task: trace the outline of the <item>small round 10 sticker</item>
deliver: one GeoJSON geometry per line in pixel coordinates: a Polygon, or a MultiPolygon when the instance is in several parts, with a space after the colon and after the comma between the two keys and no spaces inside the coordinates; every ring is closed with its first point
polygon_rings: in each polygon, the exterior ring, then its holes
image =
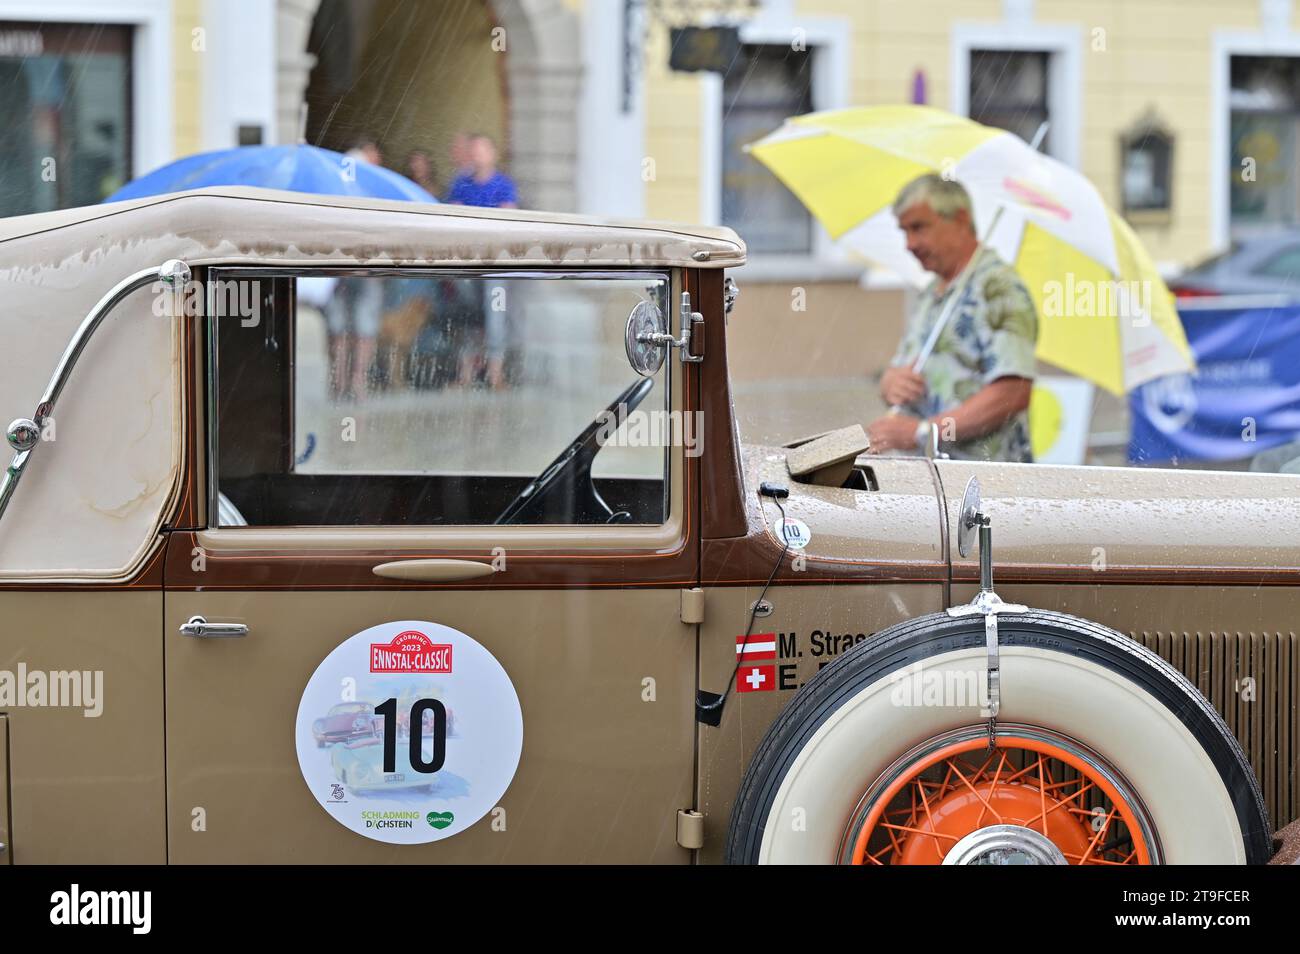
{"type": "Polygon", "coordinates": [[[445,625],[421,620],[383,623],[347,638],[321,662],[303,692],[296,719],[296,748],[301,772],[312,794],[327,813],[354,832],[379,841],[400,844],[428,843],[452,836],[474,824],[496,805],[514,777],[522,750],[522,714],[514,686],[501,664],[474,638],[445,625]]]}
{"type": "Polygon", "coordinates": [[[806,523],[796,518],[787,518],[780,520],[777,526],[777,536],[793,549],[804,549],[811,541],[811,532],[806,523]]]}

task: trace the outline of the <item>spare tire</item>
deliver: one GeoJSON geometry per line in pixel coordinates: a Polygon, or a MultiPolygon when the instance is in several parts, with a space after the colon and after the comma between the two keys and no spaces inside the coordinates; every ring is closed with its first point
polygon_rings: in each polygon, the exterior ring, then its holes
{"type": "Polygon", "coordinates": [[[998,615],[1001,701],[991,748],[985,684],[987,661],[983,616],[928,615],[885,629],[824,668],[797,693],[760,743],[738,794],[728,836],[727,859],[733,863],[977,864],[982,863],[1266,863],[1271,853],[1271,830],[1262,797],[1244,753],[1224,721],[1186,678],[1147,648],[1104,626],[1060,613],[1034,610],[998,615]]]}

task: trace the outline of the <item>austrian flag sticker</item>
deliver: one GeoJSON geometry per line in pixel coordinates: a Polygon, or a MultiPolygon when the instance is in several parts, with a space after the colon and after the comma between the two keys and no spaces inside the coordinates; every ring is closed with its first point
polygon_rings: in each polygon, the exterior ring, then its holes
{"type": "Polygon", "coordinates": [[[768,633],[736,637],[737,660],[740,664],[736,678],[736,692],[772,691],[776,689],[776,672],[774,662],[777,656],[776,633],[768,633]],[[774,661],[769,664],[760,664],[766,660],[774,661]]]}
{"type": "Polygon", "coordinates": [[[775,660],[777,655],[776,633],[770,633],[745,636],[737,636],[736,641],[736,651],[739,662],[746,663],[761,660],[775,660]]]}
{"type": "Polygon", "coordinates": [[[436,644],[424,633],[413,629],[397,634],[389,643],[370,643],[370,673],[427,673],[450,674],[452,670],[452,646],[448,644],[436,644]]]}

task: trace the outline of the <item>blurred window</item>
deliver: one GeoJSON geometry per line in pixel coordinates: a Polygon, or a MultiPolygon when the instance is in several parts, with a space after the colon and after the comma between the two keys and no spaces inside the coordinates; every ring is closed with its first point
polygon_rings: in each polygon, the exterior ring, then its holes
{"type": "Polygon", "coordinates": [[[657,273],[581,276],[313,272],[292,278],[241,271],[238,278],[215,277],[210,292],[216,317],[217,487],[248,526],[485,525],[494,521],[590,427],[603,425],[588,482],[579,467],[515,521],[524,524],[662,523],[667,515],[668,448],[675,436],[694,440],[696,433],[675,431],[667,397],[671,360],[646,379],[630,368],[624,345],[624,322],[638,302],[651,302],[667,315],[669,277],[657,273]],[[616,431],[606,410],[623,402],[628,420],[616,431]],[[645,387],[638,405],[631,389],[645,387]]]}
{"type": "Polygon", "coordinates": [[[1122,138],[1121,192],[1123,212],[1163,212],[1171,210],[1171,191],[1173,140],[1171,135],[1162,129],[1149,124],[1145,124],[1122,138]]]}
{"type": "Polygon", "coordinates": [[[130,179],[130,99],[131,28],[126,26],[76,25],[0,22],[0,130],[0,217],[96,204],[130,179]]]}
{"type": "Polygon", "coordinates": [[[1232,241],[1227,249],[1204,259],[1183,273],[1182,278],[1185,279],[1196,276],[1204,276],[1210,274],[1220,266],[1226,264],[1239,255],[1242,249],[1242,243],[1238,241],[1232,241]]]}
{"type": "Polygon", "coordinates": [[[1254,273],[1285,280],[1300,281],[1300,245],[1287,248],[1256,268],[1254,273]]]}
{"type": "Polygon", "coordinates": [[[787,117],[812,111],[812,49],[797,52],[788,45],[742,45],[740,55],[724,75],[722,128],[722,222],[743,234],[750,254],[812,254],[813,232],[811,216],[801,202],[766,168],[744,151],[744,147],[778,128],[787,117]]]}
{"type": "MultiPolygon", "coordinates": [[[[1043,122],[1049,120],[1049,53],[1036,51],[970,50],[970,58],[968,111],[970,118],[984,124],[1013,132],[1027,142],[1031,142],[1043,122]]],[[[1039,149],[1048,154],[1051,134],[1050,127],[1039,149]]]]}
{"type": "Polygon", "coordinates": [[[1248,235],[1275,229],[1300,222],[1300,175],[1296,174],[1300,155],[1297,150],[1300,121],[1300,57],[1232,56],[1231,61],[1230,119],[1231,152],[1230,197],[1231,230],[1234,235],[1248,235]]]}

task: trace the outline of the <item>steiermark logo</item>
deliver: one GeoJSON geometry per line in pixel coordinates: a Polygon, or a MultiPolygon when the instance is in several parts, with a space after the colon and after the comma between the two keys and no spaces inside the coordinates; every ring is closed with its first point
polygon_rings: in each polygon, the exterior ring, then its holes
{"type": "Polygon", "coordinates": [[[454,820],[454,814],[449,810],[444,812],[429,812],[426,816],[429,825],[438,830],[444,829],[450,826],[454,820]]]}

